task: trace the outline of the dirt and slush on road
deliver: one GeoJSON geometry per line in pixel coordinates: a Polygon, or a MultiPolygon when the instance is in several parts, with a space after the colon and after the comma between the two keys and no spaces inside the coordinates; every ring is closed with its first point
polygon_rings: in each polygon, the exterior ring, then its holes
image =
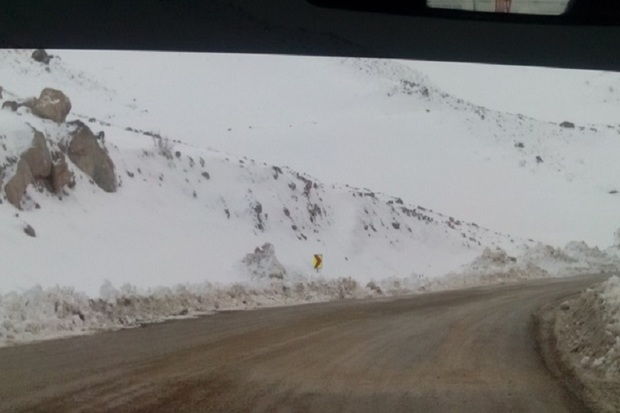
{"type": "Polygon", "coordinates": [[[250,311],[226,312],[201,318],[150,325],[140,328],[0,349],[0,411],[13,412],[212,412],[482,412],[581,412],[589,410],[547,367],[536,346],[537,328],[532,316],[544,305],[558,304],[607,277],[586,276],[427,294],[402,298],[346,301],[250,311]]]}

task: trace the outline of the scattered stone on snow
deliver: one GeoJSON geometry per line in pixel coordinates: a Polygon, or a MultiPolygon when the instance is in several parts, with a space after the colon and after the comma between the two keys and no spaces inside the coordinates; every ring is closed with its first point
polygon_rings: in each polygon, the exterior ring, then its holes
{"type": "Polygon", "coordinates": [[[25,229],[24,227],[24,231],[28,236],[32,237],[36,237],[36,233],[34,229],[31,225],[26,225],[25,229]]]}
{"type": "Polygon", "coordinates": [[[564,121],[560,123],[559,126],[563,128],[568,128],[573,129],[575,128],[575,124],[572,122],[566,121],[564,121]]]}

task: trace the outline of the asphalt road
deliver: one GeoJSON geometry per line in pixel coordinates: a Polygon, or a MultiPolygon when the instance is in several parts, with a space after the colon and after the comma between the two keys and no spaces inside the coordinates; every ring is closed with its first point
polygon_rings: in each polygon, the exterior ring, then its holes
{"type": "Polygon", "coordinates": [[[247,412],[582,412],[585,408],[560,386],[546,369],[536,349],[531,315],[544,303],[562,299],[604,278],[598,277],[582,277],[570,279],[531,282],[522,284],[429,294],[407,298],[353,301],[224,313],[197,319],[164,323],[128,330],[0,349],[0,411],[21,412],[247,412]]]}

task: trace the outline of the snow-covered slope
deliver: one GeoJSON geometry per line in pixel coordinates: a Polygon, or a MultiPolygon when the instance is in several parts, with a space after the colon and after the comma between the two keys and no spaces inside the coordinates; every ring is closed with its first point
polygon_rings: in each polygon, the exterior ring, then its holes
{"type": "MultiPolygon", "coordinates": [[[[303,274],[312,273],[312,254],[324,253],[325,264],[322,274],[329,277],[352,276],[361,280],[391,276],[407,276],[413,273],[435,276],[454,270],[480,253],[484,247],[513,249],[525,242],[415,205],[406,204],[401,199],[362,189],[326,184],[289,168],[269,165],[247,158],[234,158],[171,141],[163,151],[148,131],[130,131],[113,127],[91,117],[91,129],[105,131],[107,149],[116,166],[120,189],[112,194],[104,192],[75,167],[77,186],[61,199],[29,186],[27,211],[20,212],[7,202],[0,205],[3,228],[0,250],[14,252],[3,257],[3,264],[10,272],[0,283],[4,290],[59,283],[72,286],[94,295],[106,278],[116,285],[128,282],[142,288],[188,282],[216,281],[231,282],[243,279],[235,267],[244,255],[265,242],[274,243],[279,258],[289,271],[303,274]],[[37,238],[26,237],[22,231],[26,224],[36,229],[37,238]]],[[[17,156],[23,149],[18,146],[32,135],[31,127],[43,132],[54,149],[69,132],[67,126],[40,119],[21,108],[18,112],[0,111],[0,121],[4,126],[3,140],[15,145],[2,154],[6,157],[17,156]]]]}
{"type": "Polygon", "coordinates": [[[51,82],[67,92],[75,103],[74,114],[97,117],[121,128],[130,127],[159,131],[193,146],[212,148],[241,157],[245,156],[275,165],[285,165],[316,177],[326,184],[345,183],[401,197],[407,203],[422,205],[499,231],[551,243],[564,243],[577,239],[604,247],[612,243],[611,234],[620,223],[616,190],[619,165],[613,158],[620,149],[620,125],[615,117],[619,74],[578,71],[456,65],[453,69],[437,63],[247,55],[208,55],[173,53],[80,52],[58,51],[61,60],[53,60],[50,74],[31,63],[7,64],[21,56],[15,51],[0,70],[4,78],[14,78],[15,71],[29,74],[13,81],[13,89],[23,95],[34,95],[51,82]],[[462,71],[468,80],[457,88],[455,80],[462,71]],[[559,127],[564,120],[577,124],[574,129],[559,127]],[[466,96],[450,95],[441,85],[466,96]]]}
{"type": "Polygon", "coordinates": [[[523,67],[517,66],[438,62],[410,61],[399,62],[427,74],[430,80],[446,92],[452,95],[498,111],[525,115],[541,120],[559,123],[568,119],[578,123],[617,124],[620,107],[620,73],[614,72],[584,70],[552,69],[541,67],[523,67]]]}
{"type": "MultiPolygon", "coordinates": [[[[620,145],[619,125],[565,125],[485,108],[448,94],[404,62],[357,59],[326,59],[290,57],[58,51],[48,67],[30,59],[30,51],[1,50],[0,77],[4,101],[37,96],[44,87],[58,88],[70,97],[73,106],[67,120],[81,120],[95,132],[104,131],[106,149],[115,164],[120,188],[115,194],[102,191],[70,162],[78,184],[60,197],[30,186],[24,211],[18,211],[4,199],[0,207],[0,251],[2,255],[0,286],[0,340],[38,337],[42,331],[86,330],[160,319],[166,316],[218,309],[443,288],[534,277],[617,268],[617,259],[579,242],[560,250],[533,240],[559,245],[576,238],[607,246],[620,218],[615,180],[620,171],[612,156],[620,145]],[[243,256],[270,242],[287,275],[275,288],[268,279],[253,285],[243,256]],[[323,254],[324,268],[319,275],[312,268],[312,255],[323,254]],[[36,229],[35,239],[24,234],[26,224],[36,229]]],[[[15,171],[15,159],[27,148],[33,128],[44,133],[51,148],[58,149],[71,127],[40,119],[23,107],[16,112],[0,110],[0,160],[6,179],[15,171]]]]}

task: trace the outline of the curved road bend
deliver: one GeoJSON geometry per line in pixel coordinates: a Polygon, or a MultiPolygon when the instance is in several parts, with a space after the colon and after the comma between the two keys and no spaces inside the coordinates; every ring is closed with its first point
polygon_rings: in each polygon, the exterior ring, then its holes
{"type": "Polygon", "coordinates": [[[140,328],[0,349],[0,411],[21,412],[296,412],[580,412],[584,407],[562,388],[546,370],[535,348],[531,317],[541,304],[565,297],[605,278],[599,275],[577,278],[529,282],[515,285],[435,293],[405,298],[350,301],[224,313],[197,319],[155,324],[140,328]]]}

